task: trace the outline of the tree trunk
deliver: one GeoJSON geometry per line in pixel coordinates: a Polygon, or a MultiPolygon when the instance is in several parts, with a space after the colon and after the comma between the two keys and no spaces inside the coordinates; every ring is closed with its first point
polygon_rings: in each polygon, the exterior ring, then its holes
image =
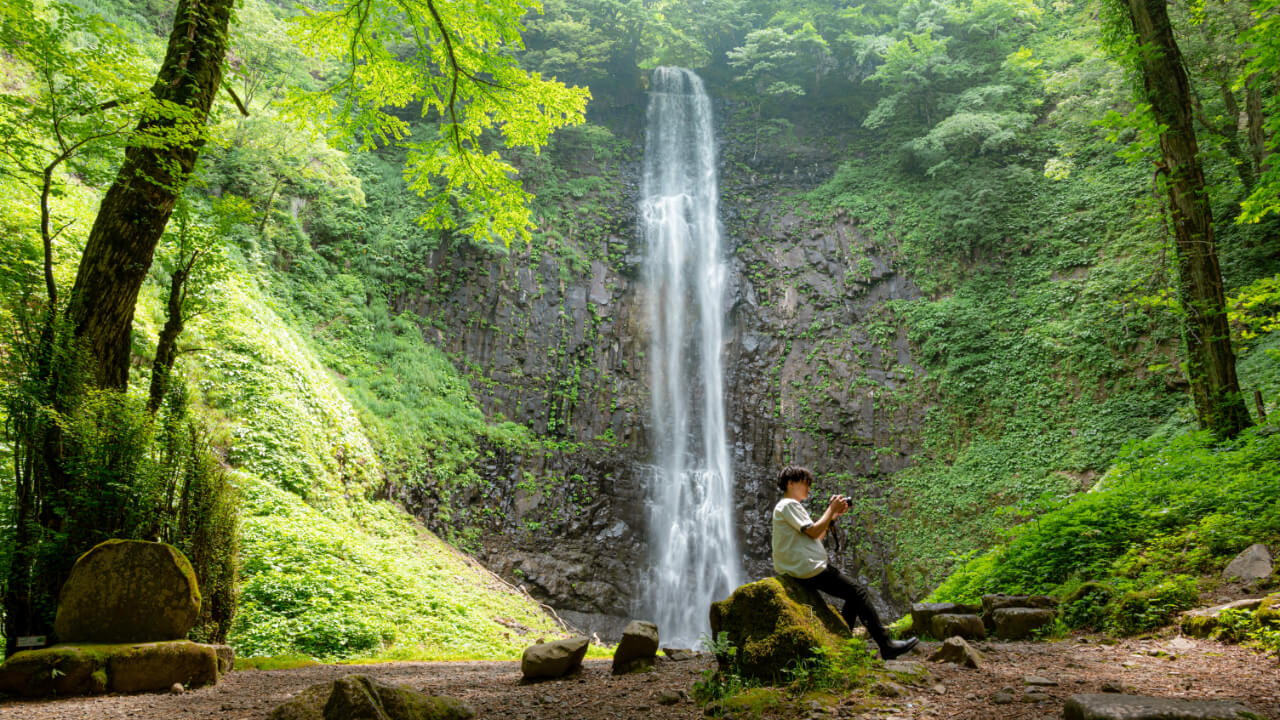
{"type": "Polygon", "coordinates": [[[149,388],[148,411],[154,414],[162,404],[176,357],[176,341],[184,328],[183,303],[185,295],[185,285],[195,260],[191,260],[191,265],[184,265],[185,258],[180,258],[179,263],[172,276],[167,308],[167,320],[159,335],[149,388]]]}
{"type": "Polygon", "coordinates": [[[1222,437],[1233,437],[1251,423],[1238,382],[1225,309],[1222,279],[1216,255],[1210,203],[1200,162],[1193,124],[1190,86],[1179,49],[1172,33],[1165,0],[1126,0],[1132,26],[1142,47],[1137,56],[1146,96],[1157,121],[1168,128],[1159,138],[1166,170],[1178,265],[1178,296],[1183,309],[1183,335],[1187,353],[1187,372],[1200,426],[1222,437]]]}
{"type": "Polygon", "coordinates": [[[1264,129],[1264,115],[1260,87],[1261,79],[1255,74],[1246,79],[1246,106],[1248,143],[1253,165],[1253,171],[1255,175],[1261,175],[1263,171],[1263,164],[1266,157],[1266,139],[1264,129]]]}
{"type": "Polygon", "coordinates": [[[157,100],[183,107],[190,116],[176,120],[171,112],[150,113],[139,122],[138,135],[162,139],[168,131],[196,139],[187,142],[135,144],[128,149],[122,167],[103,200],[82,256],[67,312],[77,338],[81,339],[92,356],[94,380],[100,387],[122,389],[127,385],[131,345],[131,327],[138,290],[151,266],[154,250],[201,149],[203,129],[221,81],[234,0],[180,0],[164,63],[152,91],[157,100]]]}

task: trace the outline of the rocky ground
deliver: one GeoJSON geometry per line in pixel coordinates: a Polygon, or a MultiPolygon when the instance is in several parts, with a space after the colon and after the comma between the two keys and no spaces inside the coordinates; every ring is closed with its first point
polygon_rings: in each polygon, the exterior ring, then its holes
{"type": "MultiPolygon", "coordinates": [[[[1247,648],[1184,638],[1132,639],[1113,644],[1075,638],[1053,643],[977,643],[987,661],[977,671],[922,660],[936,645],[925,644],[909,661],[925,666],[927,679],[903,686],[902,697],[847,697],[828,707],[801,703],[785,712],[788,718],[862,717],[880,720],[1036,720],[1061,716],[1063,701],[1072,694],[1115,691],[1183,698],[1240,700],[1267,720],[1280,720],[1280,664],[1247,648]]],[[[661,660],[656,672],[613,678],[608,660],[589,660],[578,678],[521,686],[518,662],[395,663],[361,666],[320,666],[278,671],[243,671],[231,673],[219,686],[173,695],[104,696],[31,702],[0,701],[0,716],[7,720],[40,720],[103,719],[156,720],[214,718],[229,720],[264,720],[274,707],[306,687],[350,673],[365,673],[385,682],[460,698],[476,709],[478,718],[578,720],[616,720],[624,718],[701,718],[703,710],[688,698],[689,687],[713,663],[707,656],[680,662],[661,660]]]]}

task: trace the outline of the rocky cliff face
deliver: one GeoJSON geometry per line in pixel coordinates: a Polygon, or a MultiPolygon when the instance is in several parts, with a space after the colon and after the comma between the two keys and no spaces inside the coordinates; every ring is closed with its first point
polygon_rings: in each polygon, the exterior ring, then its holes
{"type": "MultiPolygon", "coordinates": [[[[641,97],[633,107],[614,105],[615,120],[603,119],[632,148],[612,158],[584,156],[581,148],[553,156],[556,166],[569,172],[554,182],[572,188],[575,178],[602,177],[592,190],[547,210],[544,234],[533,246],[504,253],[478,246],[444,247],[430,258],[432,283],[397,304],[436,321],[423,332],[453,355],[469,376],[486,414],[526,424],[545,440],[539,451],[490,450],[482,469],[488,485],[461,499],[485,525],[481,556],[488,565],[580,626],[614,639],[627,619],[645,611],[635,606],[646,571],[645,484],[650,454],[643,274],[635,213],[643,138],[641,97]]],[[[884,303],[918,296],[910,280],[896,272],[892,239],[871,235],[850,217],[811,217],[798,196],[831,175],[829,137],[757,149],[753,143],[721,142],[722,213],[735,274],[726,346],[727,406],[746,568],[752,579],[770,575],[769,526],[777,470],[787,462],[810,465],[820,477],[814,495],[839,491],[882,504],[882,478],[905,466],[915,447],[920,410],[903,401],[902,385],[916,371],[905,336],[884,303]]],[[[887,604],[899,607],[873,527],[847,528],[836,551],[844,563],[879,586],[887,604]]],[[[721,139],[750,135],[749,120],[736,121],[733,107],[718,107],[721,139]]],[[[419,509],[430,524],[433,501],[423,499],[419,509]]],[[[812,138],[823,137],[821,123],[813,123],[812,138]]]]}

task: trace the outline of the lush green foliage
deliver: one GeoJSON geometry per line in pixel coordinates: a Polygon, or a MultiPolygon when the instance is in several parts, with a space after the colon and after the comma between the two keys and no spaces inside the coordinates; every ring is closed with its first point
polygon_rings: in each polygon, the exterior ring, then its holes
{"type": "Polygon", "coordinates": [[[1076,496],[1013,531],[1007,543],[966,563],[942,584],[932,596],[939,599],[972,599],[989,592],[1049,592],[1074,599],[1064,610],[1069,623],[1099,625],[1124,632],[1148,630],[1168,622],[1171,612],[1192,606],[1197,598],[1195,576],[1215,573],[1237,552],[1253,542],[1275,542],[1280,536],[1280,435],[1274,422],[1254,428],[1233,443],[1217,444],[1203,432],[1150,440],[1128,447],[1095,490],[1076,496]],[[1104,583],[1080,590],[1085,582],[1104,583]]]}

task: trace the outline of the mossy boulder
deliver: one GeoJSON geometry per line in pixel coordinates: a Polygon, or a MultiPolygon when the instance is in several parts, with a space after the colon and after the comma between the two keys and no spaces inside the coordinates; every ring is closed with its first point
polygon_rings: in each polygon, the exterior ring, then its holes
{"type": "Polygon", "coordinates": [[[579,672],[589,645],[589,639],[579,636],[556,641],[536,644],[525,649],[521,661],[522,680],[527,682],[557,678],[579,672]]]}
{"type": "Polygon", "coordinates": [[[189,561],[175,547],[162,543],[127,540],[109,540],[95,546],[77,560],[60,594],[53,631],[60,643],[122,643],[176,640],[184,638],[198,618],[201,600],[195,573],[189,561]]]}
{"type": "Polygon", "coordinates": [[[724,632],[736,651],[734,658],[718,657],[722,668],[728,669],[729,664],[741,675],[768,682],[777,680],[785,667],[815,657],[814,649],[835,650],[853,635],[843,619],[819,596],[806,590],[793,577],[777,576],[738,587],[728,599],[711,604],[710,621],[713,638],[724,632]]]}
{"type": "Polygon", "coordinates": [[[109,659],[108,670],[111,691],[127,693],[166,690],[176,684],[193,687],[216,684],[219,678],[219,660],[215,646],[180,640],[174,641],[115,646],[109,659]]]}
{"type": "Polygon", "coordinates": [[[612,674],[618,675],[651,670],[654,668],[659,642],[659,630],[655,623],[644,621],[632,621],[625,628],[621,639],[614,653],[612,669],[612,674]]]}
{"type": "Polygon", "coordinates": [[[402,720],[468,720],[475,716],[474,710],[455,698],[428,695],[405,688],[389,686],[376,682],[364,675],[348,675],[331,682],[315,685],[299,693],[296,697],[276,708],[270,715],[270,720],[363,720],[367,719],[402,720]]]}
{"type": "Polygon", "coordinates": [[[17,652],[0,666],[0,693],[25,697],[39,697],[100,694],[108,691],[107,654],[95,647],[55,646],[47,648],[17,652]]]}
{"type": "Polygon", "coordinates": [[[188,687],[216,684],[220,676],[218,651],[215,646],[180,640],[167,642],[88,645],[57,645],[47,648],[16,653],[0,666],[0,693],[30,697],[41,697],[98,694],[110,691],[127,693],[168,690],[176,683],[188,687]]]}

